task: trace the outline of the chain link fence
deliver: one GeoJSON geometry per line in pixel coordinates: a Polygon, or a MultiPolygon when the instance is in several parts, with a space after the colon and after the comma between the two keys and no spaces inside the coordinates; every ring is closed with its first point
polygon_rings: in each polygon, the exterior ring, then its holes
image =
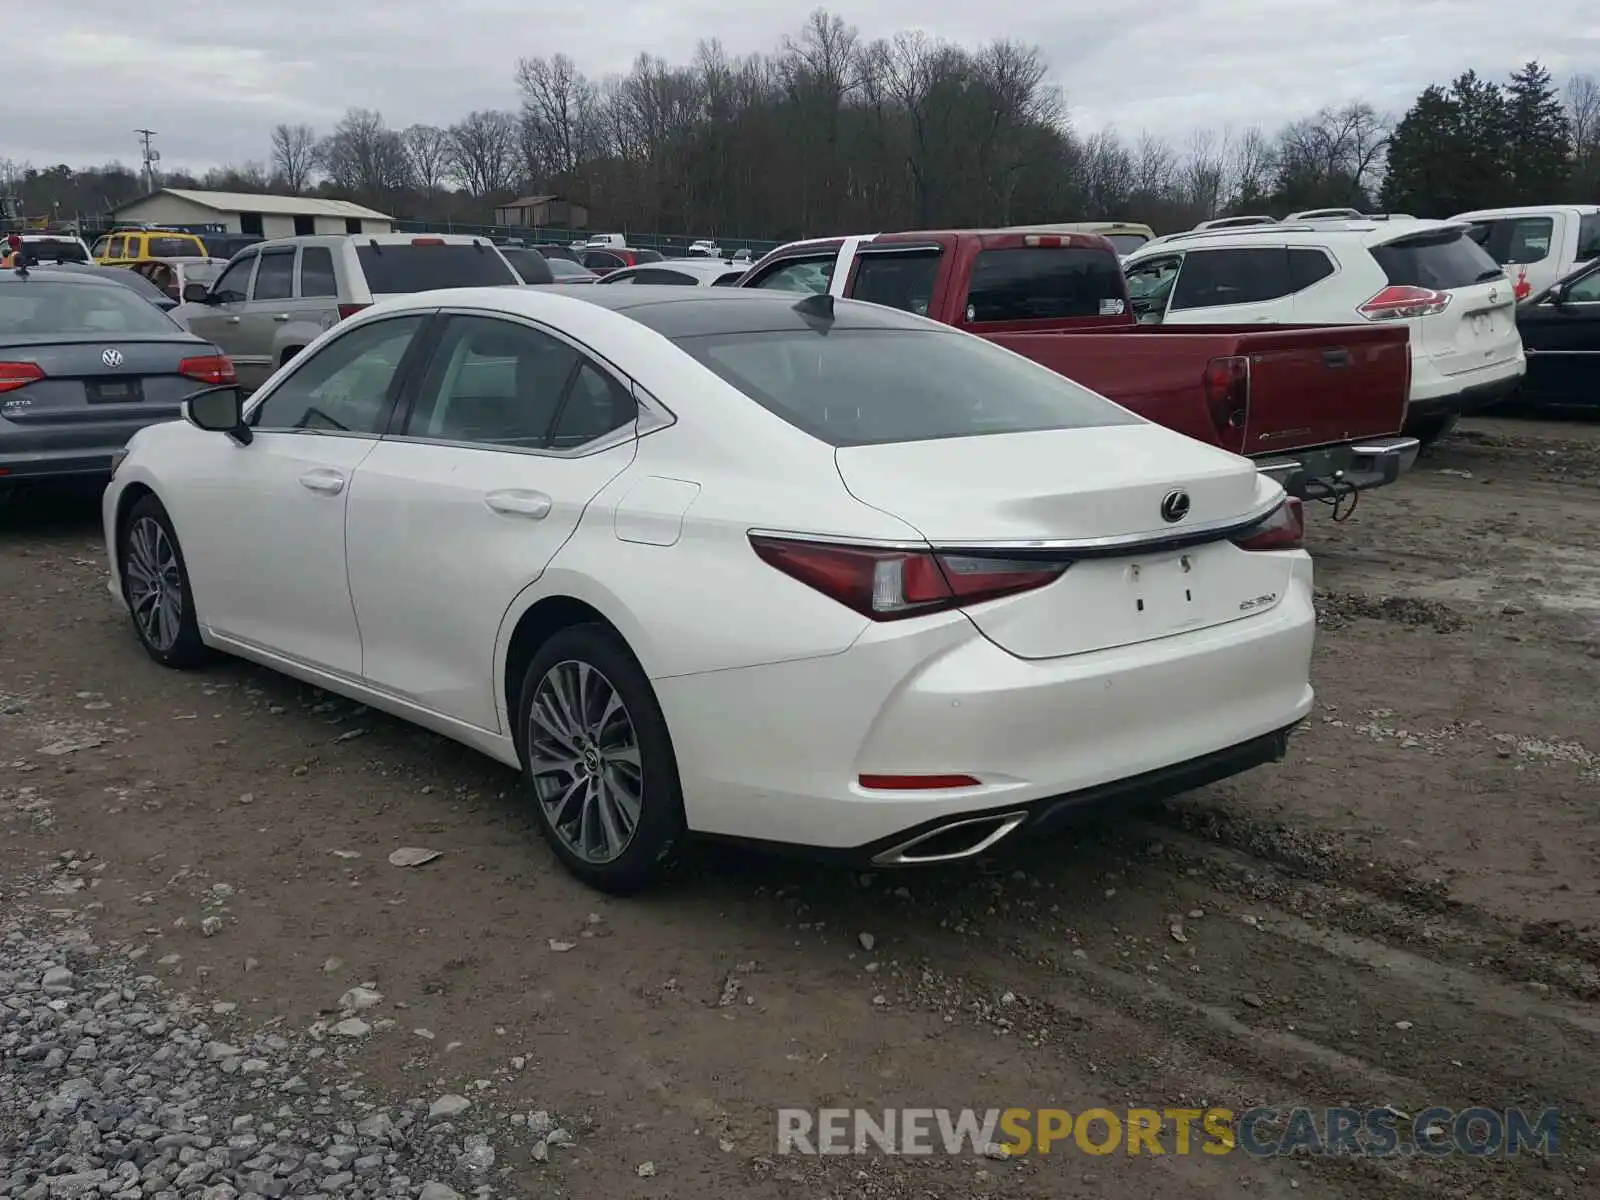
{"type": "MultiPolygon", "coordinates": [[[[517,239],[525,244],[548,243],[563,245],[587,239],[593,233],[618,231],[612,230],[586,230],[547,226],[502,226],[397,218],[392,227],[398,232],[467,234],[495,239],[517,239]]],[[[623,231],[629,247],[654,250],[666,257],[685,257],[691,244],[698,239],[684,236],[623,231]]],[[[749,249],[753,258],[758,258],[784,243],[769,239],[721,237],[714,240],[725,256],[741,249],[749,249]]]]}

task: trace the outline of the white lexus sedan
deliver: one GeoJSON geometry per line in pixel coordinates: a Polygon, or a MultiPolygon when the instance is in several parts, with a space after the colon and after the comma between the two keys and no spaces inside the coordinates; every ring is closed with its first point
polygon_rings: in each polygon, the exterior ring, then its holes
{"type": "Polygon", "coordinates": [[[426,292],[380,303],[324,333],[242,404],[236,390],[214,387],[185,401],[185,420],[144,428],[131,441],[103,501],[113,586],[149,656],[167,667],[193,667],[215,650],[252,660],[450,736],[523,771],[543,831],[565,865],[594,886],[622,892],[650,885],[692,834],[824,850],[861,863],[910,864],[957,859],[1058,826],[1075,805],[1171,794],[1283,756],[1288,731],[1311,708],[1312,576],[1297,505],[1243,460],[1142,420],[1066,379],[977,338],[883,306],[754,290],[634,286],[426,292]]]}

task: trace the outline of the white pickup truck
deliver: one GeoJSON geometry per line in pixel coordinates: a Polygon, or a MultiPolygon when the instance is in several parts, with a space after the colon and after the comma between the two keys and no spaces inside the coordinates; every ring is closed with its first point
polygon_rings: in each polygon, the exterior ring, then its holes
{"type": "Polygon", "coordinates": [[[1600,205],[1539,205],[1472,211],[1450,218],[1473,226],[1471,235],[1506,272],[1513,284],[1518,301],[1547,288],[1581,265],[1600,257],[1600,205]]]}

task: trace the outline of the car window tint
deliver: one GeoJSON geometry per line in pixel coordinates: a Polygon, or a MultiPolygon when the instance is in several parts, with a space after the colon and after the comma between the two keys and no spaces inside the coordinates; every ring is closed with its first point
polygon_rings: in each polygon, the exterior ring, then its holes
{"type": "Polygon", "coordinates": [[[922,251],[864,253],[858,258],[851,293],[852,298],[926,316],[929,310],[942,254],[938,249],[922,251]]]}
{"type": "MultiPolygon", "coordinates": [[[[160,310],[127,287],[108,282],[52,282],[35,274],[27,284],[7,284],[2,294],[6,303],[0,311],[0,336],[152,334],[170,335],[178,329],[160,310]]],[[[148,281],[139,281],[149,288],[148,281]]]]}
{"type": "Polygon", "coordinates": [[[125,257],[125,248],[128,240],[124,237],[118,236],[111,238],[103,257],[117,259],[125,257]]]}
{"type": "Polygon", "coordinates": [[[745,272],[741,270],[735,270],[718,276],[713,282],[712,286],[716,286],[720,287],[737,285],[744,276],[745,272]]]}
{"type": "Polygon", "coordinates": [[[306,246],[301,248],[300,267],[300,297],[320,297],[338,295],[332,253],[327,246],[306,246]]]}
{"type": "Polygon", "coordinates": [[[622,267],[627,264],[618,256],[607,252],[595,251],[590,251],[585,253],[582,261],[584,266],[590,268],[613,269],[622,267]]]}
{"type": "Polygon", "coordinates": [[[653,249],[633,250],[634,264],[658,263],[664,261],[663,255],[653,249]]]}
{"type": "Polygon", "coordinates": [[[633,276],[636,283],[643,284],[685,286],[694,286],[698,282],[695,277],[678,271],[660,268],[644,268],[636,271],[633,276]]]}
{"type": "Polygon", "coordinates": [[[835,256],[831,254],[825,257],[788,260],[764,270],[763,274],[754,282],[753,286],[766,289],[802,293],[822,293],[828,290],[835,264],[835,256]]]}
{"type": "Polygon", "coordinates": [[[982,251],[975,260],[968,292],[966,319],[970,322],[987,322],[1120,316],[1126,309],[1125,284],[1117,255],[1105,250],[1070,247],[1025,247],[982,251]]]}
{"type": "Polygon", "coordinates": [[[1132,309],[1137,320],[1150,323],[1159,323],[1164,313],[1182,262],[1178,255],[1144,260],[1128,268],[1126,278],[1132,309]]]}
{"type": "Polygon", "coordinates": [[[1503,256],[1491,253],[1491,257],[1505,265],[1520,265],[1536,263],[1544,260],[1550,253],[1555,220],[1548,217],[1520,218],[1506,223],[1503,256]]]}
{"type": "Polygon", "coordinates": [[[527,326],[487,317],[458,316],[448,319],[404,431],[407,436],[520,448],[546,448],[565,388],[581,357],[571,346],[527,326]]]}
{"type": "Polygon", "coordinates": [[[296,360],[297,368],[252,411],[250,423],[262,430],[317,430],[375,435],[382,432],[392,387],[403,358],[425,317],[409,315],[357,325],[308,356],[301,354],[296,360]]]}
{"type": "Polygon", "coordinates": [[[814,437],[836,446],[878,444],[1032,431],[1136,424],[1141,419],[1064,377],[986,341],[947,330],[809,329],[682,336],[674,340],[683,350],[755,402],[814,437]]]}
{"type": "Polygon", "coordinates": [[[627,268],[609,273],[597,281],[601,284],[608,286],[632,285],[641,282],[637,273],[627,268]]]}
{"type": "Polygon", "coordinates": [[[1569,286],[1565,295],[1566,303],[1600,303],[1600,271],[1595,271],[1569,286]]]}
{"type": "Polygon", "coordinates": [[[1288,295],[1292,290],[1287,253],[1283,246],[1244,249],[1192,250],[1188,252],[1174,290],[1171,308],[1177,310],[1227,306],[1270,301],[1288,295]]]}
{"type": "Polygon", "coordinates": [[[255,276],[252,299],[265,301],[291,298],[293,291],[293,277],[295,253],[292,249],[263,252],[259,257],[260,263],[255,276]]]}
{"type": "Polygon", "coordinates": [[[1580,217],[1576,256],[1578,262],[1585,262],[1600,257],[1600,214],[1591,214],[1580,217]]]}
{"type": "Polygon", "coordinates": [[[410,243],[356,243],[357,257],[370,291],[375,295],[402,294],[439,289],[521,284],[521,280],[503,257],[489,244],[444,243],[422,238],[410,243]]]}
{"type": "Polygon", "coordinates": [[[1293,290],[1297,292],[1311,286],[1334,273],[1334,267],[1327,254],[1320,250],[1312,249],[1293,248],[1288,251],[1290,279],[1293,290]]]}
{"type": "Polygon", "coordinates": [[[552,449],[572,449],[593,441],[634,420],[637,414],[637,406],[631,394],[612,378],[588,362],[582,362],[573,380],[555,425],[550,444],[552,449]]]}
{"type": "Polygon", "coordinates": [[[251,272],[255,262],[255,255],[231,263],[216,282],[212,290],[218,297],[230,302],[242,301],[247,296],[251,272]]]}
{"type": "Polygon", "coordinates": [[[1499,278],[1503,273],[1490,254],[1472,238],[1457,229],[1420,234],[1387,244],[1373,247],[1371,253],[1391,285],[1420,287],[1444,290],[1462,287],[1499,278]]]}

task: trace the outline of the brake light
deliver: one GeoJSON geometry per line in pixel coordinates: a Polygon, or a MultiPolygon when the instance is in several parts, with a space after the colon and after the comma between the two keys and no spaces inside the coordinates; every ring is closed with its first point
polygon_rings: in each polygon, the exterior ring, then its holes
{"type": "Polygon", "coordinates": [[[1250,359],[1244,355],[1214,357],[1208,363],[1203,374],[1204,388],[1208,410],[1215,428],[1219,434],[1226,435],[1230,430],[1243,429],[1247,419],[1250,391],[1250,359]]]}
{"type": "Polygon", "coordinates": [[[179,374],[186,378],[210,385],[217,386],[236,383],[237,378],[233,362],[225,355],[214,355],[182,359],[179,365],[179,374]]]}
{"type": "Polygon", "coordinates": [[[345,303],[337,305],[337,310],[340,321],[349,318],[371,305],[363,303],[345,303]]]}
{"type": "Polygon", "coordinates": [[[1029,247],[1050,248],[1059,248],[1070,244],[1070,240],[1057,235],[1045,235],[1031,234],[1024,237],[1024,244],[1029,247]]]}
{"type": "Polygon", "coordinates": [[[1450,303],[1450,293],[1427,288],[1405,285],[1388,286],[1357,309],[1360,315],[1371,321],[1400,320],[1435,315],[1444,311],[1450,303]]]}
{"type": "Polygon", "coordinates": [[[884,548],[856,547],[750,534],[751,546],[763,561],[872,620],[885,621],[938,612],[1039,588],[1062,576],[1070,564],[994,559],[958,554],[884,548]]]}
{"type": "Polygon", "coordinates": [[[1301,547],[1304,536],[1303,502],[1297,497],[1286,497],[1284,503],[1260,524],[1233,540],[1240,548],[1251,551],[1267,551],[1296,549],[1301,547]]]}
{"type": "Polygon", "coordinates": [[[13,391],[46,377],[44,371],[34,362],[0,362],[0,393],[13,391]]]}
{"type": "Polygon", "coordinates": [[[411,239],[410,245],[415,246],[442,246],[446,244],[444,239],[435,237],[420,237],[411,239]]]}

